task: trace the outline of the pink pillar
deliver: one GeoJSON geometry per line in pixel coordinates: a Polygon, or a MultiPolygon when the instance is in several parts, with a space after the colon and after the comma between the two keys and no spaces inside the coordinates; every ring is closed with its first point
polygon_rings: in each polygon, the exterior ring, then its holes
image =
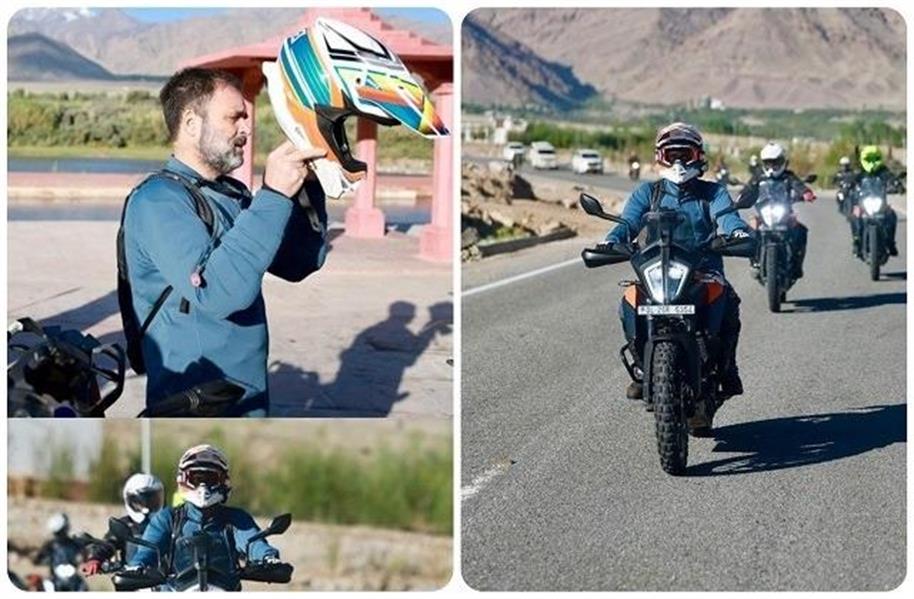
{"type": "Polygon", "coordinates": [[[255,115],[255,100],[263,82],[256,69],[248,69],[239,74],[242,78],[245,107],[250,120],[250,134],[244,147],[244,162],[239,168],[232,172],[231,176],[243,182],[249,189],[253,189],[254,155],[255,115]]]}
{"type": "Polygon", "coordinates": [[[453,130],[452,126],[453,98],[453,83],[444,83],[437,88],[433,94],[437,112],[451,131],[451,135],[436,139],[434,143],[433,160],[433,189],[431,223],[424,228],[420,235],[420,257],[432,261],[451,262],[453,253],[453,204],[452,200],[453,186],[453,130]]]}
{"type": "Polygon", "coordinates": [[[366,177],[357,187],[354,204],[345,212],[345,235],[360,238],[383,238],[385,231],[385,221],[383,212],[374,206],[376,189],[377,143],[377,123],[366,119],[357,119],[357,133],[356,156],[368,165],[366,177]]]}

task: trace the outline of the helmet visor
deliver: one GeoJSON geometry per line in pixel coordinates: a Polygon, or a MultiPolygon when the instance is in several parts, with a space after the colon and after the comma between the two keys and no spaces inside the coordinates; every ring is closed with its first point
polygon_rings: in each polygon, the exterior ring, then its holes
{"type": "Polygon", "coordinates": [[[192,489],[195,489],[202,485],[209,487],[213,487],[224,484],[226,480],[226,473],[222,471],[209,469],[193,469],[187,471],[184,476],[184,485],[192,489]]]}
{"type": "Polygon", "coordinates": [[[767,159],[762,161],[763,168],[767,171],[772,172],[778,172],[784,167],[786,163],[784,157],[780,157],[773,159],[767,159]]]}
{"type": "Polygon", "coordinates": [[[133,510],[140,513],[150,513],[155,512],[161,509],[164,503],[164,498],[162,490],[158,489],[149,489],[131,493],[127,497],[127,505],[133,510]]]}
{"type": "Polygon", "coordinates": [[[663,166],[669,167],[678,161],[683,165],[688,165],[701,160],[702,153],[700,149],[691,145],[671,145],[660,148],[657,152],[657,161],[663,166]]]}

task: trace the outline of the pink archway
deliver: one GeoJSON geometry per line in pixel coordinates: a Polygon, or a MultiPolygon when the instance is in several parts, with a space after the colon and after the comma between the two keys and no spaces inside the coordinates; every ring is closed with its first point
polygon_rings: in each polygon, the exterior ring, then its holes
{"type": "MultiPolygon", "coordinates": [[[[234,73],[242,79],[248,110],[253,119],[256,98],[265,83],[260,67],[263,62],[274,60],[285,38],[311,25],[321,16],[340,20],[365,31],[382,40],[399,55],[409,70],[420,77],[432,95],[437,111],[451,130],[453,122],[453,55],[451,47],[428,41],[412,32],[392,27],[367,8],[311,8],[304,11],[302,18],[285,32],[262,42],[233,48],[191,59],[180,64],[179,69],[192,66],[223,69],[234,73]]],[[[450,261],[452,256],[452,140],[448,137],[434,141],[433,173],[432,223],[424,229],[420,238],[420,257],[437,261],[450,261]]],[[[346,212],[345,223],[346,235],[363,238],[382,238],[385,231],[384,213],[376,205],[377,124],[360,118],[357,127],[356,154],[369,165],[368,176],[358,189],[353,204],[346,212]]],[[[255,126],[252,122],[252,134],[245,149],[245,163],[234,175],[250,187],[253,183],[253,150],[255,126]]]]}

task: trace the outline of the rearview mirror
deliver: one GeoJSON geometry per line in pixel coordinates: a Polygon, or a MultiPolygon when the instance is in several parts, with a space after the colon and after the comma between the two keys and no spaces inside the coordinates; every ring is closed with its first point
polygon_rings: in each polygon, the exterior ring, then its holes
{"type": "Polygon", "coordinates": [[[275,535],[284,533],[288,529],[291,524],[292,519],[291,514],[288,513],[275,517],[265,531],[269,535],[275,535]]]}
{"type": "Polygon", "coordinates": [[[625,224],[624,220],[617,216],[609,214],[604,211],[600,202],[597,198],[585,193],[581,193],[579,200],[581,207],[587,214],[621,224],[625,224]]]}
{"type": "Polygon", "coordinates": [[[808,175],[802,180],[806,183],[812,183],[816,181],[817,179],[817,174],[813,173],[808,175]]]}
{"type": "Polygon", "coordinates": [[[606,215],[599,200],[591,195],[585,193],[581,193],[579,201],[582,208],[587,214],[604,218],[606,215]]]}
{"type": "Polygon", "coordinates": [[[109,528],[109,533],[114,537],[120,541],[125,542],[132,536],[130,529],[126,524],[117,518],[111,517],[108,522],[109,528]]]}

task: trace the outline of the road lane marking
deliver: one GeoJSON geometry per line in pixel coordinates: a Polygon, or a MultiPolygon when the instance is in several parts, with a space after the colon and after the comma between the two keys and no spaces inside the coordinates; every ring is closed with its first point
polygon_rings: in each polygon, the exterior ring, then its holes
{"type": "Polygon", "coordinates": [[[569,260],[523,273],[503,279],[466,290],[461,293],[462,297],[467,297],[533,277],[574,264],[582,264],[580,256],[569,260]]]}
{"type": "Polygon", "coordinates": [[[478,493],[498,476],[507,472],[513,462],[507,459],[496,464],[474,478],[470,484],[461,488],[461,500],[464,501],[472,497],[478,493]]]}

